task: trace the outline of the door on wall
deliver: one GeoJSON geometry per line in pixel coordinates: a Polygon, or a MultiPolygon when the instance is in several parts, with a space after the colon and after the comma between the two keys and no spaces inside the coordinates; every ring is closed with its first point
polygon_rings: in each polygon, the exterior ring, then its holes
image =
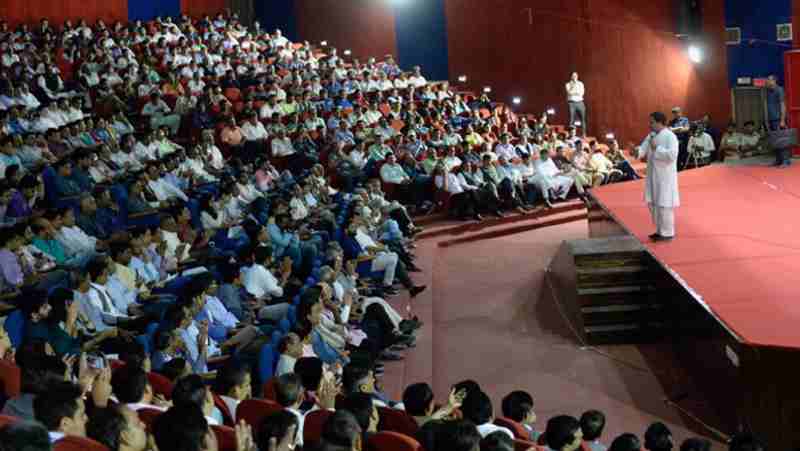
{"type": "Polygon", "coordinates": [[[757,128],[766,123],[766,94],[764,88],[760,87],[737,87],[732,90],[733,110],[733,117],[740,130],[746,122],[752,121],[756,124],[757,128]]]}
{"type": "MultiPolygon", "coordinates": [[[[792,50],[784,53],[784,69],[786,114],[789,128],[800,128],[800,50],[792,50]]],[[[795,147],[793,151],[793,155],[800,155],[800,147],[795,147]]]]}

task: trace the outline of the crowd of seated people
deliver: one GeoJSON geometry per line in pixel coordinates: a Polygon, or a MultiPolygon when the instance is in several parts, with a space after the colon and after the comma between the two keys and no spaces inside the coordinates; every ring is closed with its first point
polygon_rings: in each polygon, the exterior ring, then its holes
{"type": "MultiPolygon", "coordinates": [[[[393,399],[380,388],[385,361],[399,360],[414,345],[420,320],[400,314],[388,300],[406,290],[412,299],[426,289],[415,282],[414,214],[445,206],[463,220],[512,211],[527,213],[540,201],[546,206],[599,185],[638,176],[615,142],[606,153],[577,137],[574,129],[559,132],[542,118],[519,117],[481,97],[452,93],[446,83],[429,83],[418,68],[403,73],[393,59],[345,62],[335,49],[292,43],[280,33],[244,28],[233,15],[166,18],[108,26],[104,22],[24,25],[11,29],[0,19],[0,218],[0,372],[4,389],[0,449],[61,449],[253,451],[399,449],[417,440],[428,450],[511,450],[516,445],[571,451],[581,444],[600,451],[604,419],[599,412],[551,419],[543,434],[536,430],[532,395],[517,390],[503,398],[503,417],[494,417],[490,399],[474,381],[457,384],[444,404],[437,404],[427,383],[409,385],[400,399],[393,399]]],[[[681,451],[708,451],[701,441],[681,451]]]]}

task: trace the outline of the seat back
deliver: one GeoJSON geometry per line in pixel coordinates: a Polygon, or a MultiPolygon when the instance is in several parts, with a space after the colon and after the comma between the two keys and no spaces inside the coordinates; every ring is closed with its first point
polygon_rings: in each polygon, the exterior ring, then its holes
{"type": "Polygon", "coordinates": [[[378,427],[378,431],[390,431],[400,433],[409,436],[414,436],[420,427],[413,418],[405,412],[387,407],[378,407],[378,410],[380,419],[378,427]]]}
{"type": "Polygon", "coordinates": [[[9,313],[5,321],[3,326],[8,334],[12,345],[15,349],[20,347],[24,339],[26,322],[24,314],[20,308],[9,313]]]}
{"type": "Polygon", "coordinates": [[[325,409],[317,410],[308,413],[305,417],[303,428],[303,439],[306,446],[317,443],[321,438],[323,427],[329,418],[333,413],[332,411],[325,409]]]}
{"type": "Polygon", "coordinates": [[[217,439],[219,451],[236,451],[236,438],[235,431],[232,427],[213,425],[212,429],[217,439]]]}
{"type": "Polygon", "coordinates": [[[57,441],[53,445],[53,451],[109,451],[109,449],[104,445],[94,440],[88,438],[72,436],[67,436],[57,441]]]}
{"type": "Polygon", "coordinates": [[[273,376],[263,385],[263,396],[265,399],[274,401],[276,398],[276,390],[275,386],[276,380],[273,376]]]}
{"type": "Polygon", "coordinates": [[[160,394],[167,399],[171,399],[171,396],[173,388],[173,383],[166,377],[160,374],[152,372],[147,373],[148,381],[153,389],[153,394],[160,394]]]}
{"type": "Polygon", "coordinates": [[[161,410],[150,408],[143,408],[136,411],[141,421],[145,424],[147,431],[151,431],[152,426],[156,418],[163,413],[161,410]]]}
{"type": "Polygon", "coordinates": [[[541,451],[542,449],[536,443],[529,441],[521,439],[514,439],[514,447],[515,451],[541,451]]]}
{"type": "Polygon", "coordinates": [[[499,426],[504,427],[512,431],[516,439],[528,440],[530,437],[530,433],[525,429],[523,425],[509,418],[503,417],[495,417],[494,423],[499,426]]]}
{"type": "Polygon", "coordinates": [[[239,403],[236,410],[236,416],[237,420],[244,421],[248,424],[255,430],[257,430],[264,418],[283,410],[283,407],[273,401],[258,399],[248,399],[239,403]]]}
{"type": "MultiPolygon", "coordinates": [[[[258,370],[259,378],[264,384],[264,389],[266,389],[266,385],[274,375],[275,369],[275,357],[276,359],[275,347],[271,344],[262,345],[259,355],[258,362],[258,370]]],[[[264,397],[268,399],[274,399],[274,396],[267,396],[266,391],[264,391],[264,397]]]]}
{"type": "Polygon", "coordinates": [[[381,431],[371,436],[368,440],[368,447],[371,449],[377,449],[383,451],[421,451],[423,446],[413,438],[404,434],[388,431],[381,431]]]}
{"type": "Polygon", "coordinates": [[[235,424],[233,416],[233,412],[230,411],[227,405],[221,397],[217,394],[213,393],[214,404],[220,411],[222,415],[223,419],[223,424],[233,427],[235,424]]]}
{"type": "Polygon", "coordinates": [[[4,415],[0,415],[0,428],[9,424],[16,423],[14,422],[19,421],[19,418],[15,417],[16,416],[4,415]]]}
{"type": "Polygon", "coordinates": [[[8,398],[15,397],[21,393],[21,370],[12,362],[4,360],[0,360],[0,391],[8,398]]]}

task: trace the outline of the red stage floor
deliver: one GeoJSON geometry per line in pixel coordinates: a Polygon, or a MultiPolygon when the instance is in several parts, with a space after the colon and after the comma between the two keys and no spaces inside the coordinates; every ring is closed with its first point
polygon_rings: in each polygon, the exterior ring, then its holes
{"type": "Polygon", "coordinates": [[[788,168],[714,166],[679,173],[681,205],[676,211],[676,238],[673,242],[653,243],[646,238],[654,230],[643,196],[643,181],[638,181],[604,186],[593,190],[593,195],[620,224],[633,234],[670,270],[733,332],[744,342],[759,345],[789,347],[800,347],[800,215],[800,166],[788,168]]]}

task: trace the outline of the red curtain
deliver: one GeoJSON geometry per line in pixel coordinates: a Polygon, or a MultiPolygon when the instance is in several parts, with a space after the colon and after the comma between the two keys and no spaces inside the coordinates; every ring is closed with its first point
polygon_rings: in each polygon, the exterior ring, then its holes
{"type": "Polygon", "coordinates": [[[355,56],[360,58],[373,57],[379,58],[386,54],[396,54],[396,42],[394,13],[390,1],[360,0],[343,1],[339,0],[295,0],[295,11],[298,33],[304,40],[316,43],[325,40],[342,51],[350,48],[355,56]]]}
{"type": "Polygon", "coordinates": [[[557,109],[556,123],[567,123],[564,85],[572,71],[577,71],[586,85],[590,133],[600,137],[612,131],[625,140],[639,140],[647,133],[647,114],[656,110],[668,112],[672,106],[682,106],[692,119],[709,112],[717,124],[724,124],[730,118],[730,97],[726,80],[727,65],[724,41],[724,0],[704,1],[705,61],[697,66],[688,61],[685,45],[674,37],[673,0],[564,0],[557,2],[546,0],[508,0],[501,2],[477,2],[466,0],[446,0],[450,76],[454,79],[463,73],[469,77],[469,84],[474,90],[492,84],[494,97],[508,103],[512,96],[521,96],[524,103],[518,108],[527,112],[541,112],[550,106],[557,109]]]}
{"type": "MultiPolygon", "coordinates": [[[[213,17],[216,13],[224,11],[228,6],[227,0],[181,0],[181,11],[193,17],[201,17],[207,14],[213,17]]],[[[137,0],[129,0],[133,2],[137,0]]]]}
{"type": "Polygon", "coordinates": [[[8,21],[11,26],[22,22],[30,24],[36,23],[43,18],[47,18],[52,25],[59,25],[66,19],[74,20],[79,18],[83,18],[92,23],[99,19],[103,19],[108,24],[118,20],[126,22],[128,15],[126,0],[0,0],[3,4],[2,12],[0,12],[0,16],[8,21]]]}

